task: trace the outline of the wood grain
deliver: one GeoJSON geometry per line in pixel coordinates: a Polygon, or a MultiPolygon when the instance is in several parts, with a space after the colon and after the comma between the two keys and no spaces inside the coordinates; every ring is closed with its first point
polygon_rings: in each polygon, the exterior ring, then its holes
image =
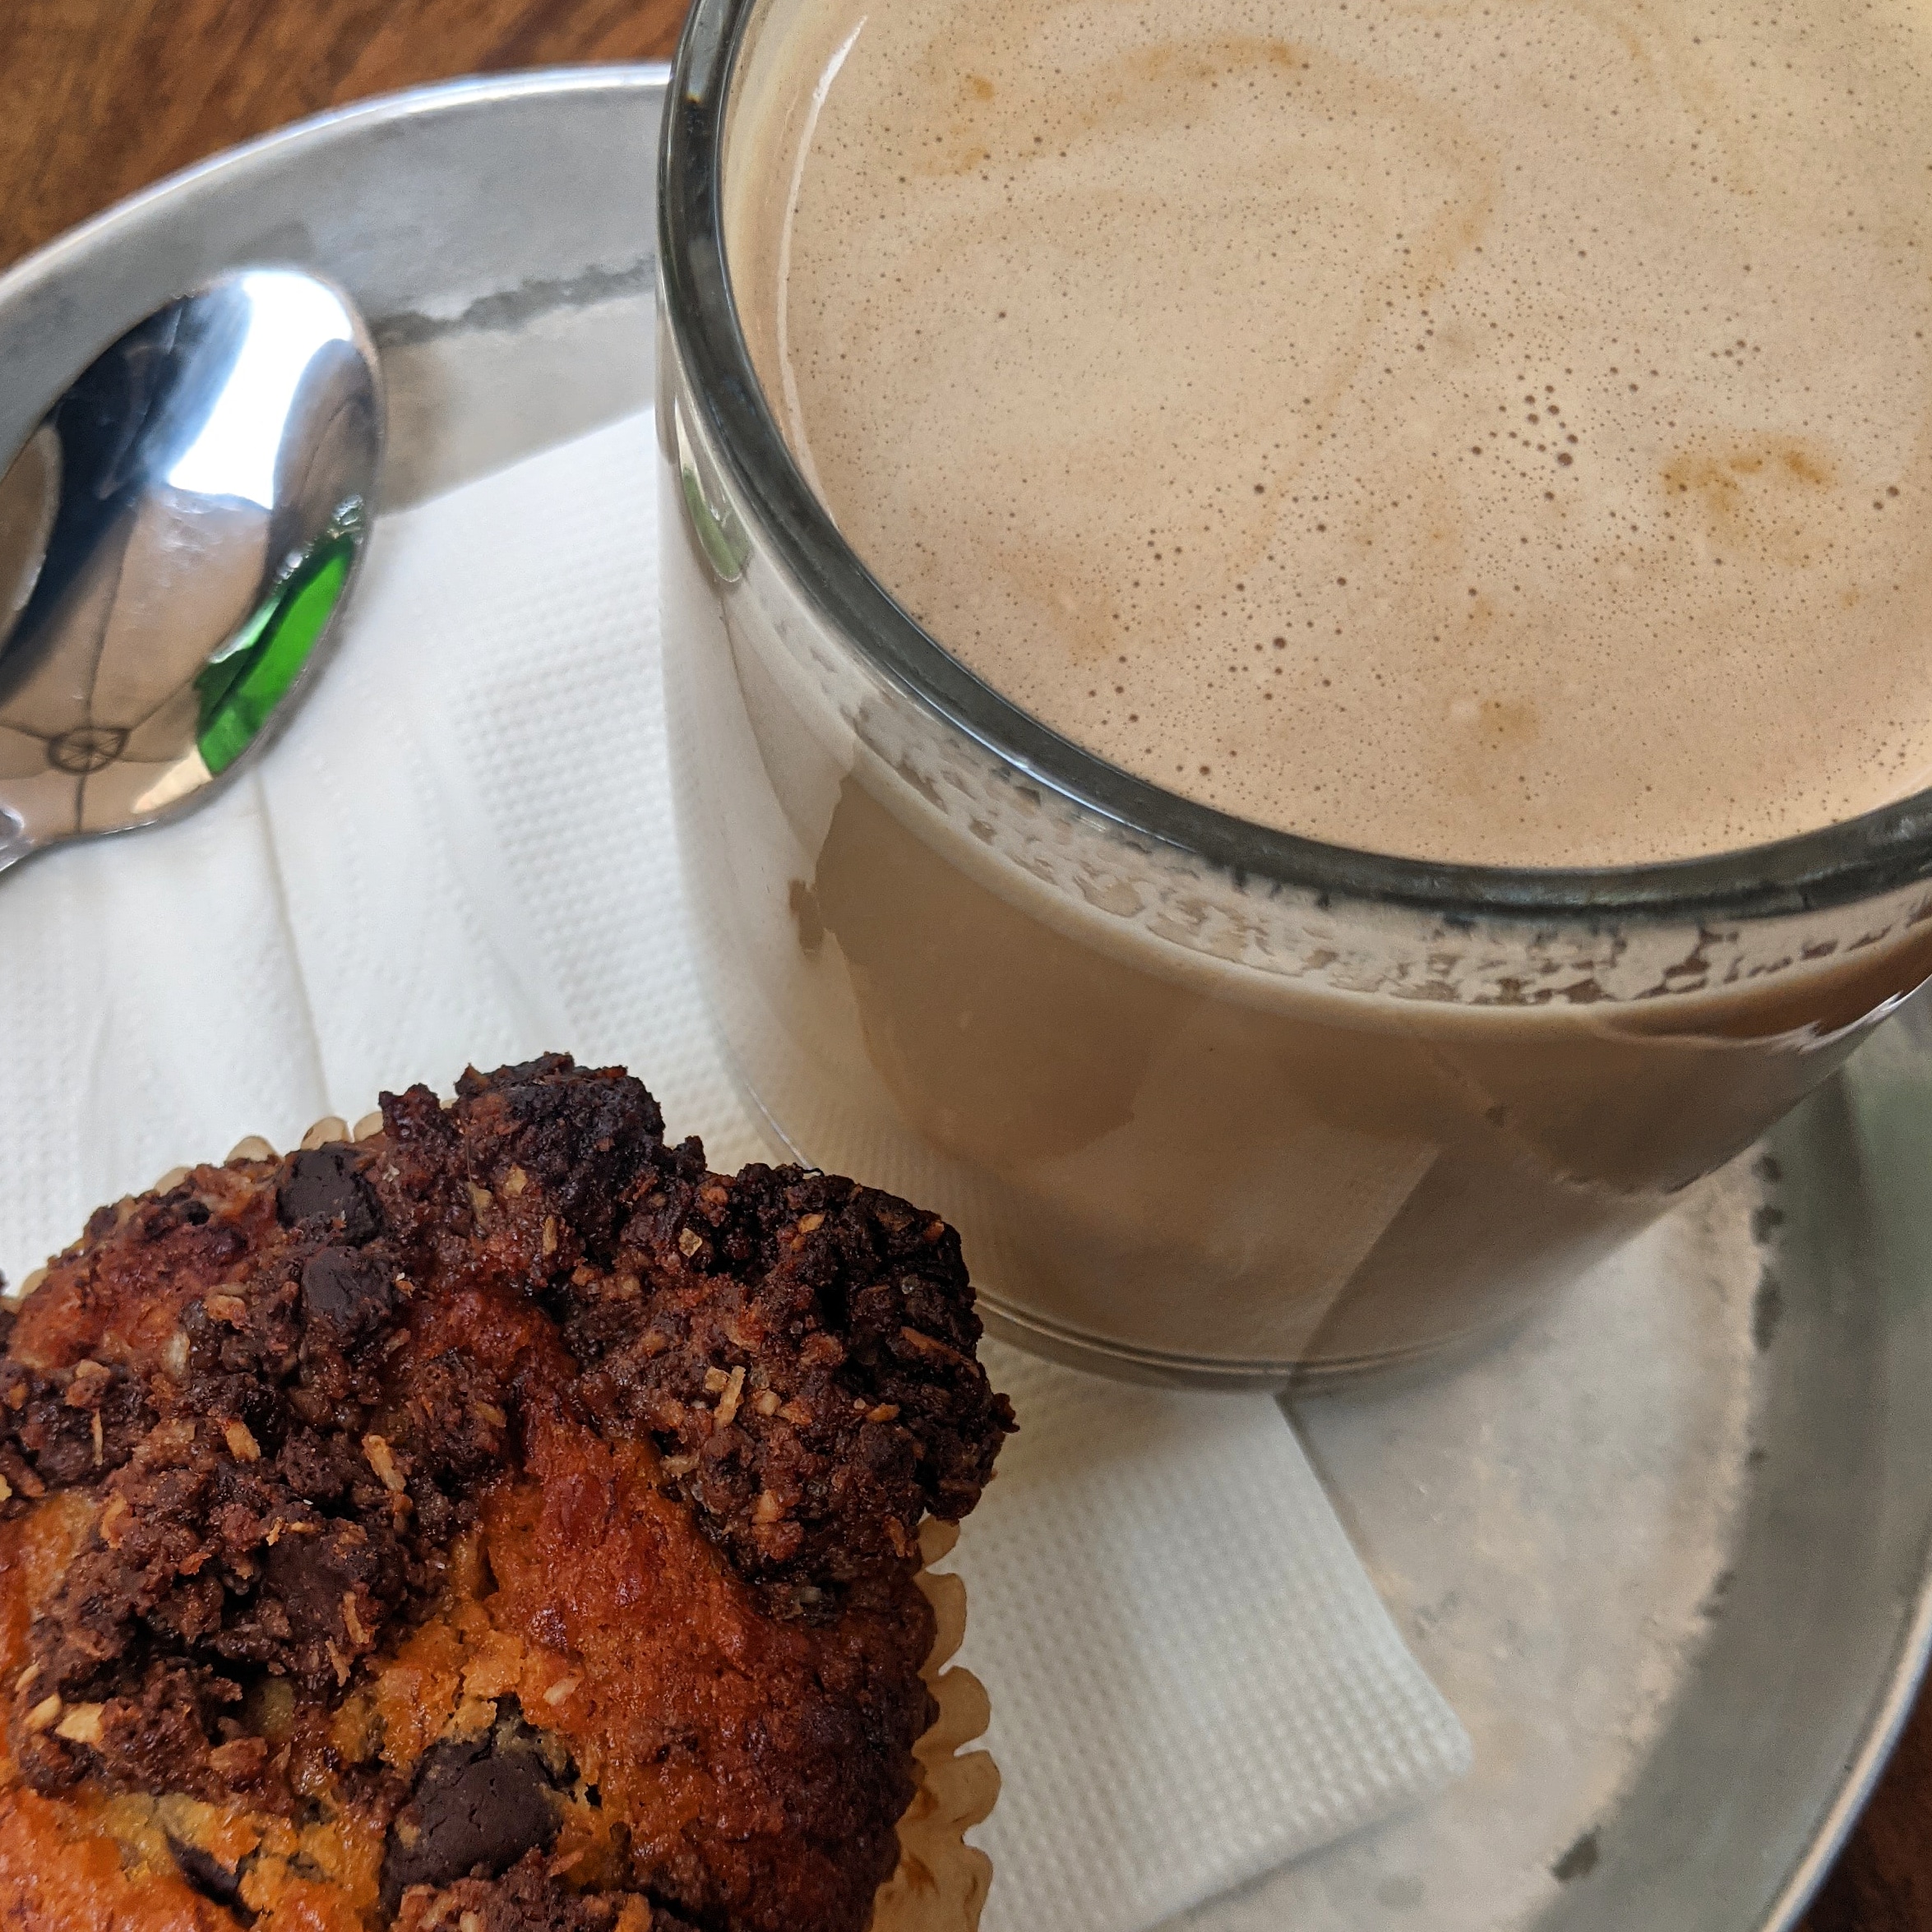
{"type": "Polygon", "coordinates": [[[295,118],[363,96],[465,73],[580,62],[667,58],[682,21],[683,0],[0,0],[0,265],[150,181],[210,153],[295,118]]]}
{"type": "Polygon", "coordinates": [[[1844,1853],[1826,1882],[1807,1920],[1805,1932],[1932,1932],[1932,1691],[1923,1694],[1875,1796],[1844,1853]]]}
{"type": "MultiPolygon", "coordinates": [[[[460,74],[556,63],[667,58],[681,26],[685,0],[0,0],[0,264],[6,263],[137,187],[210,153],[317,110],[363,96],[460,74]]],[[[1932,1699],[1923,1699],[1877,1797],[1813,1911],[1808,1932],[1932,1932],[1932,1699]]]]}

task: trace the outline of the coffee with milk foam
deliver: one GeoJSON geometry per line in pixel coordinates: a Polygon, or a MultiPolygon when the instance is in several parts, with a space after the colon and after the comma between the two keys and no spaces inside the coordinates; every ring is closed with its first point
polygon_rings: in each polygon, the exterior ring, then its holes
{"type": "Polygon", "coordinates": [[[861,557],[921,623],[987,682],[1080,744],[1138,774],[1232,813],[1331,843],[1444,860],[1537,866],[1625,864],[1747,846],[1845,819],[1932,783],[1932,11],[1912,0],[1800,7],[1757,0],[1504,0],[1430,7],[1376,0],[854,0],[794,10],[807,77],[781,110],[741,116],[759,196],[735,224],[732,274],[762,381],[799,461],[861,557]]]}

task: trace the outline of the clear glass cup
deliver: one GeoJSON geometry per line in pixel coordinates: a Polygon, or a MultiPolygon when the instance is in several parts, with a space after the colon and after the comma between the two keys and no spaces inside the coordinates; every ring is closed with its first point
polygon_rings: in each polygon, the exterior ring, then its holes
{"type": "Polygon", "coordinates": [[[673,83],[661,159],[659,393],[664,660],[675,806],[703,973],[728,1053],[751,1098],[789,1157],[891,1187],[957,1223],[993,1327],[1041,1351],[1112,1373],[1237,1385],[1354,1372],[1475,1343],[1505,1327],[1737,1154],[1828,1075],[1932,970],[1932,793],[1778,844],[1665,865],[1568,871],[1459,867],[1352,851],[1238,820],[1140,780],[1084,752],[978,680],[869,575],[804,481],[760,391],[728,270],[735,209],[766,185],[733,178],[733,107],[783,62],[765,0],[697,0],[673,83]]]}

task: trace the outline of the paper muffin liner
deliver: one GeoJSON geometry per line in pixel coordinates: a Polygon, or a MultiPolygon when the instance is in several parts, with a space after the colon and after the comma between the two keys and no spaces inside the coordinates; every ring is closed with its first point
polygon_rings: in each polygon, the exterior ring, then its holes
{"type": "MultiPolygon", "coordinates": [[[[989,1858],[965,1842],[964,1833],[988,1816],[1000,1793],[1000,1774],[989,1753],[964,1749],[983,1736],[990,1718],[990,1702],[981,1682],[965,1669],[945,1667],[964,1639],[967,1615],[965,1585],[958,1575],[930,1569],[953,1550],[959,1527],[931,1518],[920,1529],[921,1568],[914,1580],[933,1608],[936,1634],[922,1675],[937,1707],[937,1717],[914,1747],[918,1788],[897,1828],[901,1851],[898,1868],[877,1893],[870,1932],[976,1932],[993,1873],[989,1858]]],[[[315,1122],[298,1144],[304,1150],[334,1142],[367,1140],[382,1131],[382,1117],[377,1112],[350,1124],[338,1116],[315,1122]]],[[[236,1144],[227,1162],[271,1162],[280,1157],[267,1139],[252,1135],[236,1144]]],[[[165,1193],[192,1172],[182,1166],[159,1177],[152,1191],[165,1193]]],[[[22,1293],[38,1285],[39,1270],[22,1283],[22,1293]]]]}
{"type": "MultiPolygon", "coordinates": [[[[915,1579],[935,1611],[936,1636],[922,1675],[938,1707],[938,1717],[915,1747],[920,1786],[899,1828],[900,1865],[877,1895],[871,1932],[976,1932],[993,1872],[989,1858],[964,1842],[964,1832],[987,1818],[999,1795],[1001,1774],[987,1751],[964,1749],[983,1735],[990,1718],[990,1700],[980,1681],[964,1668],[944,1668],[963,1642],[967,1617],[966,1590],[960,1577],[922,1567],[915,1579]]],[[[950,1552],[959,1535],[958,1526],[931,1518],[921,1527],[920,1547],[924,1565],[930,1566],[950,1552]]]]}

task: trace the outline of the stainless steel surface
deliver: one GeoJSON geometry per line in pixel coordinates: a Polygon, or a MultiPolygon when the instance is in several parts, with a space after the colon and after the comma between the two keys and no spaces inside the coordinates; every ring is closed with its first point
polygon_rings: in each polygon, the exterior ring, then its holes
{"type": "Polygon", "coordinates": [[[1403,1389],[1300,1404],[1305,1435],[1409,1640],[1472,1731],[1477,1769],[1427,1811],[1323,1854],[1191,1922],[1228,1932],[1292,1923],[1301,1932],[1354,1926],[1694,1932],[1795,1923],[1908,1706],[1932,1625],[1932,1227],[1924,1178],[1932,1169],[1932,1009],[1922,997],[1767,1142],[1504,1347],[1458,1373],[1403,1389]]]}
{"type": "MultiPolygon", "coordinates": [[[[1772,1138],[1775,1182],[1748,1158],[1504,1347],[1451,1374],[1300,1404],[1305,1435],[1405,1633],[1472,1731],[1477,1770],[1437,1804],[1316,1856],[1186,1921],[1214,1931],[1381,1932],[1762,1932],[1794,1923],[1908,1701],[1928,1641],[1932,1489],[1932,1017],[1917,1002],[1772,1138]]],[[[0,446],[13,447],[63,372],[17,396],[53,329],[106,341],[168,294],[171,262],[196,280],[271,253],[331,274],[372,315],[391,386],[387,501],[422,494],[645,404],[650,394],[651,150],[663,86],[660,70],[617,70],[496,81],[371,105],[246,150],[119,211],[0,281],[0,446]]]]}
{"type": "Polygon", "coordinates": [[[351,303],[329,283],[299,270],[265,266],[239,270],[166,303],[112,344],[66,386],[0,478],[0,868],[62,839],[127,830],[189,810],[271,735],[308,686],[364,545],[383,438],[381,387],[374,348],[351,303]]]}
{"type": "Polygon", "coordinates": [[[650,394],[655,209],[653,171],[663,68],[571,70],[453,84],[340,110],[218,156],[108,211],[0,276],[0,451],[16,449],[91,348],[107,344],[173,296],[249,263],[275,261],[326,274],[356,303],[381,349],[388,394],[388,444],[378,508],[395,509],[647,403],[650,394]]]}

